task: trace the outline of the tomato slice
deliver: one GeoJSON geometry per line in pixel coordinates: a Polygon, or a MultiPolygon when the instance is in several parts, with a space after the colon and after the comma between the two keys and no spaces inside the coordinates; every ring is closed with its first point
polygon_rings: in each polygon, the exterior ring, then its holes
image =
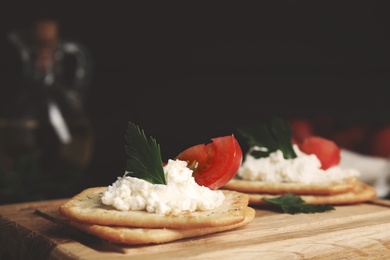
{"type": "Polygon", "coordinates": [[[178,155],[174,158],[189,162],[189,167],[193,170],[193,175],[198,185],[202,185],[214,190],[220,188],[233,178],[237,172],[242,162],[243,157],[242,150],[234,135],[226,136],[213,138],[211,143],[205,144],[200,144],[190,147],[178,154],[178,155]]]}
{"type": "Polygon", "coordinates": [[[313,127],[310,121],[306,119],[295,118],[288,121],[288,123],[292,132],[292,137],[294,142],[296,143],[300,143],[306,138],[315,134],[314,133],[313,127]]]}
{"type": "Polygon", "coordinates": [[[369,150],[372,155],[381,157],[386,158],[390,158],[390,126],[386,126],[386,127],[380,129],[373,132],[371,137],[369,140],[369,150]]]}
{"type": "Polygon", "coordinates": [[[322,166],[321,168],[325,170],[340,163],[340,149],[335,142],[325,138],[317,136],[310,136],[303,140],[302,144],[298,144],[299,149],[303,152],[307,154],[315,154],[320,161],[322,166]]]}

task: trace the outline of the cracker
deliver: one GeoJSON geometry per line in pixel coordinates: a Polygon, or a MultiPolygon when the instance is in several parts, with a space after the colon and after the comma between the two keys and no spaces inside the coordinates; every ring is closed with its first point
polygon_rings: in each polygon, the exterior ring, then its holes
{"type": "Polygon", "coordinates": [[[126,226],[148,228],[194,228],[217,227],[235,224],[244,220],[249,199],[248,195],[234,191],[224,191],[225,199],[222,205],[214,210],[190,212],[182,214],[176,216],[172,215],[165,215],[154,213],[149,213],[146,211],[120,211],[111,206],[104,205],[101,201],[102,194],[108,187],[96,187],[89,188],[81,192],[59,207],[60,214],[73,221],[108,226],[106,225],[126,227],[126,226]]]}
{"type": "Polygon", "coordinates": [[[244,226],[245,225],[250,223],[255,217],[255,209],[248,207],[246,207],[243,221],[233,224],[219,226],[199,228],[186,228],[180,229],[158,228],[153,229],[143,228],[121,227],[105,226],[94,224],[89,224],[73,221],[68,222],[70,225],[87,233],[94,235],[102,239],[115,243],[132,245],[137,244],[155,244],[169,242],[181,239],[201,236],[205,235],[229,230],[244,226]]]}
{"type": "Polygon", "coordinates": [[[312,184],[290,183],[270,183],[259,181],[246,180],[238,179],[232,179],[226,184],[222,187],[223,189],[232,190],[245,193],[267,193],[271,194],[292,193],[299,195],[330,195],[348,192],[353,190],[356,183],[356,180],[344,183],[328,184],[312,184]]]}
{"type": "MultiPolygon", "coordinates": [[[[356,184],[353,190],[348,192],[331,195],[304,195],[300,196],[305,202],[309,204],[327,205],[331,205],[354,204],[364,202],[373,199],[376,195],[376,190],[372,187],[366,184],[359,181],[356,184]]],[[[270,204],[262,199],[264,198],[273,198],[283,195],[281,194],[249,194],[249,205],[268,205],[270,204]]]]}

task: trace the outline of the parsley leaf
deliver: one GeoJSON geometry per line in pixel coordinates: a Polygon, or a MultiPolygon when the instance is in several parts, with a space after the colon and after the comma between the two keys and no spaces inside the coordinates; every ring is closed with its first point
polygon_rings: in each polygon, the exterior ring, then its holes
{"type": "Polygon", "coordinates": [[[125,136],[126,143],[125,147],[127,156],[129,157],[126,162],[126,170],[129,176],[139,178],[154,184],[166,184],[161,155],[160,148],[155,139],[151,137],[147,139],[143,130],[133,123],[129,122],[128,124],[127,133],[125,136]]]}
{"type": "Polygon", "coordinates": [[[284,194],[284,195],[274,198],[263,198],[263,200],[270,203],[275,205],[280,206],[283,212],[291,214],[304,213],[309,213],[324,212],[336,209],[333,206],[329,205],[321,205],[309,204],[305,204],[304,200],[298,196],[294,194],[284,194]]]}
{"type": "Polygon", "coordinates": [[[263,123],[258,123],[251,125],[243,126],[238,129],[239,134],[244,138],[250,147],[258,147],[262,148],[261,150],[253,149],[250,153],[254,158],[268,157],[271,153],[276,151],[281,150],[285,159],[291,159],[297,157],[292,145],[292,131],[288,124],[283,120],[277,117],[273,117],[269,122],[263,123]]]}

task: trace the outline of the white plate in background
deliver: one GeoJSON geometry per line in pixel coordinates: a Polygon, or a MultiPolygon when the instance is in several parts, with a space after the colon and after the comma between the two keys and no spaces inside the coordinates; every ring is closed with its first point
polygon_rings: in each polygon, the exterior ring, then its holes
{"type": "Polygon", "coordinates": [[[349,150],[343,149],[341,151],[341,156],[340,167],[345,168],[351,168],[360,171],[360,175],[359,179],[363,182],[368,184],[374,187],[377,191],[377,197],[382,198],[387,197],[390,193],[390,159],[387,159],[379,157],[364,155],[349,150]]]}

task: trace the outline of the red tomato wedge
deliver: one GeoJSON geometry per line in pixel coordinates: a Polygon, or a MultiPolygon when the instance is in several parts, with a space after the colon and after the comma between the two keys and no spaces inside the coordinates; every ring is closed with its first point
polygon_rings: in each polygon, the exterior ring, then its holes
{"type": "Polygon", "coordinates": [[[370,139],[369,140],[369,148],[372,155],[381,157],[386,158],[390,158],[390,126],[386,126],[386,127],[380,129],[373,133],[370,139]]]}
{"type": "Polygon", "coordinates": [[[336,143],[332,141],[322,137],[316,136],[310,136],[303,140],[302,144],[298,144],[299,149],[303,152],[307,154],[315,154],[320,161],[322,166],[321,168],[325,170],[340,163],[340,148],[336,144],[336,143]]]}
{"type": "Polygon", "coordinates": [[[306,138],[315,134],[314,133],[313,127],[310,121],[306,119],[294,118],[295,119],[291,119],[288,123],[290,127],[291,128],[293,141],[296,143],[300,143],[301,142],[306,138]]]}
{"type": "Polygon", "coordinates": [[[193,175],[198,185],[205,186],[213,190],[220,188],[233,178],[237,172],[242,162],[243,156],[241,147],[235,137],[233,135],[227,136],[213,138],[211,143],[205,144],[199,144],[188,148],[177,155],[175,159],[186,161],[189,163],[189,167],[193,170],[193,175]]]}

